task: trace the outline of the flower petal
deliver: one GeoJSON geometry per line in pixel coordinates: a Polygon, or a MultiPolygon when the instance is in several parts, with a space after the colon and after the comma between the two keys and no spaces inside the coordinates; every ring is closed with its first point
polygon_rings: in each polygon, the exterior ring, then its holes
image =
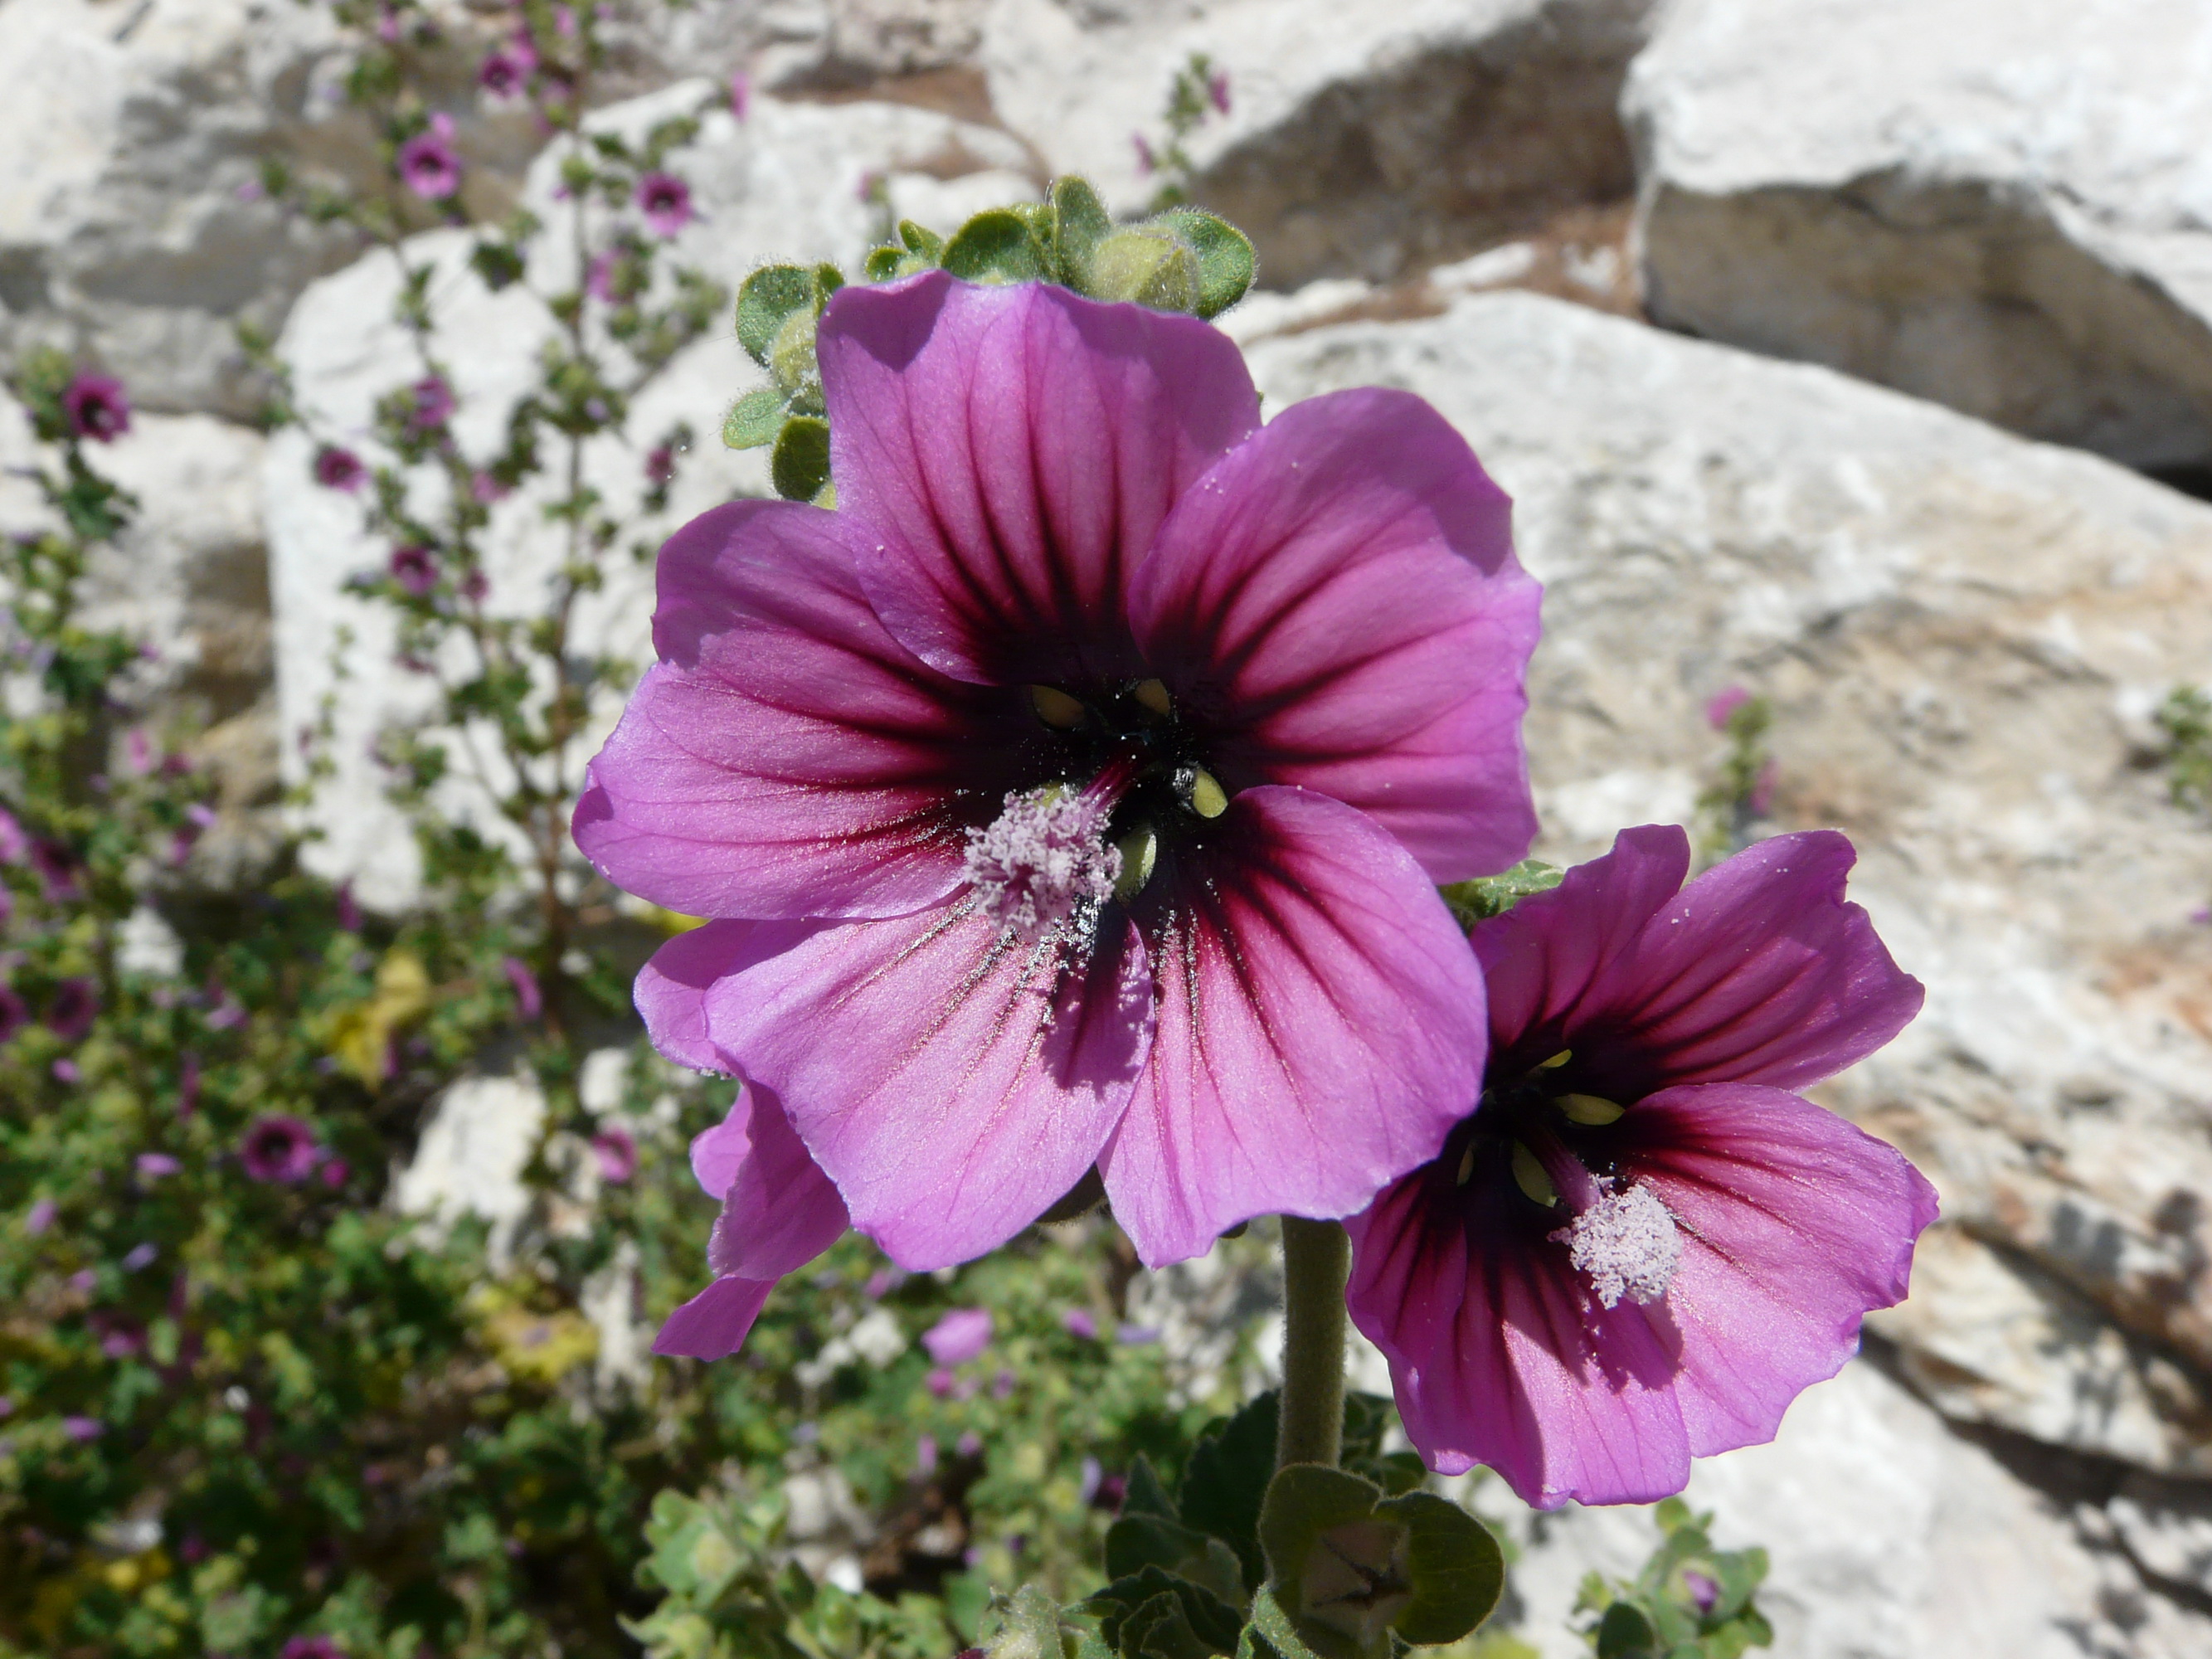
{"type": "Polygon", "coordinates": [[[819,327],[818,352],[830,415],[839,510],[878,532],[861,574],[884,623],[912,651],[947,674],[988,684],[1100,682],[1139,676],[1125,618],[1124,586],[1172,505],[1212,462],[1258,425],[1258,399],[1237,347],[1208,325],[1128,305],[1100,305],[1052,286],[973,287],[933,272],[886,288],[846,288],[832,298],[819,327]]]}
{"type": "Polygon", "coordinates": [[[665,1321],[653,1346],[654,1354],[708,1360],[724,1358],[739,1349],[775,1286],[775,1281],[726,1277],[715,1279],[698,1295],[678,1308],[665,1321]]]}
{"type": "Polygon", "coordinates": [[[848,1230],[848,1216],[836,1188],[815,1164],[773,1094],[757,1084],[744,1087],[723,1122],[695,1138],[691,1150],[693,1169],[702,1187],[724,1202],[708,1244],[708,1266],[718,1275],[771,1279],[795,1271],[827,1249],[848,1230]]]}
{"type": "Polygon", "coordinates": [[[1229,1225],[1264,1212],[1340,1217],[1361,1209],[1383,1183],[1429,1158],[1479,1094],[1486,1046],[1483,985],[1476,963],[1425,876],[1401,847],[1359,812],[1313,793],[1269,785],[1238,794],[1200,848],[1163,849],[1159,869],[1137,902],[1160,993],[1152,1058],[1100,1165],[1115,1215],[1149,1267],[1199,1255],[1229,1225]]]}
{"type": "Polygon", "coordinates": [[[753,1082],[776,1092],[815,1160],[836,1184],[856,1225],[908,1269],[929,1269],[974,1258],[1017,1234],[1070,1188],[1097,1158],[1141,1067],[1151,1034],[1149,980],[1142,940],[1110,910],[1093,947],[1070,963],[1051,944],[1024,947],[968,902],[889,921],[763,924],[705,995],[711,1042],[753,1082]]]}
{"type": "Polygon", "coordinates": [[[1686,1246],[1665,1305],[1680,1332],[1681,1371],[1674,1388],[1693,1455],[1703,1455],[1771,1439],[1788,1403],[1808,1385],[1832,1376],[1856,1352],[1863,1314],[1905,1298],[1916,1240],[1939,1212],[1935,1190],[1895,1149],[1795,1094],[1771,1087],[1717,1083],[1674,1088],[1642,1101],[1621,1121],[1623,1162],[1674,1214],[1686,1246]]]}
{"type": "Polygon", "coordinates": [[[944,897],[959,880],[964,825],[988,820],[1018,780],[997,769],[1033,726],[1018,693],[988,691],[933,674],[890,636],[866,602],[836,515],[795,504],[738,501],[709,511],[675,534],[660,553],[655,639],[662,660],[647,673],[592,770],[574,825],[579,848],[617,886],[687,915],[764,917],[900,915],[944,897]]]}
{"type": "Polygon", "coordinates": [[[1497,872],[1522,857],[1537,828],[1521,739],[1526,669],[1539,634],[1540,588],[1511,550],[1509,498],[1486,475],[1462,438],[1428,404],[1405,392],[1364,388],[1319,397],[1291,408],[1220,461],[1176,507],[1131,587],[1131,619],[1138,643],[1154,671],[1213,734],[1207,746],[1229,790],[1261,783],[1298,784],[1360,808],[1398,837],[1437,882],[1497,872]]]}
{"type": "Polygon", "coordinates": [[[761,924],[745,921],[717,921],[681,933],[664,943],[641,970],[634,987],[634,1000],[654,1048],[668,1060],[696,1071],[733,1074],[734,1064],[714,1046],[708,1024],[706,998],[714,983],[742,960],[750,959],[750,942],[761,924]]]}

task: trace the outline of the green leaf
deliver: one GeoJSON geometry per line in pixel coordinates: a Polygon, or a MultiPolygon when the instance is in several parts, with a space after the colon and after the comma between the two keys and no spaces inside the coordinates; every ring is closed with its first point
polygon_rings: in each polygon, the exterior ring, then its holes
{"type": "Polygon", "coordinates": [[[1177,1504],[1170,1497],[1148,1457],[1139,1452],[1127,1476],[1124,1498],[1118,1514],[1123,1516],[1152,1515],[1178,1522],[1182,1517],[1177,1504]]]}
{"type": "Polygon", "coordinates": [[[988,1659],[1062,1659],[1064,1650],[1060,1629],[1060,1610],[1055,1599],[1035,1585],[1023,1585],[1010,1597],[994,1597],[980,1623],[979,1635],[988,1659]]]}
{"type": "Polygon", "coordinates": [[[897,228],[897,234],[906,250],[928,264],[935,264],[941,257],[945,245],[944,238],[910,220],[900,220],[897,228]]]}
{"type": "Polygon", "coordinates": [[[1413,1601],[1390,1622],[1392,1629],[1407,1641],[1423,1646],[1454,1643],[1471,1632],[1493,1612],[1504,1588],[1504,1564],[1499,1545],[1487,1528],[1458,1505],[1434,1494],[1418,1492],[1385,1500],[1376,1507],[1376,1516],[1397,1520],[1406,1527],[1407,1576],[1413,1587],[1413,1601]]]}
{"type": "Polygon", "coordinates": [[[740,449],[760,447],[775,442],[781,431],[787,409],[787,398],[779,389],[763,386],[744,395],[731,407],[722,427],[722,440],[727,447],[740,449]]]}
{"type": "Polygon", "coordinates": [[[1384,1396],[1348,1389],[1345,1396],[1340,1460],[1346,1466],[1380,1456],[1382,1444],[1395,1416],[1393,1402],[1384,1396]]]}
{"type": "Polygon", "coordinates": [[[1113,1581],[1079,1607],[1098,1617],[1106,1642],[1128,1659],[1151,1655],[1153,1659],[1203,1659],[1235,1651],[1242,1620],[1234,1608],[1208,1589],[1149,1565],[1138,1572],[1113,1581]]]}
{"type": "Polygon", "coordinates": [[[1451,884],[1438,890],[1463,928],[1505,913],[1522,898],[1558,887],[1564,877],[1563,870],[1528,859],[1497,876],[1451,884]]]}
{"type": "Polygon", "coordinates": [[[1076,291],[1088,294],[1087,278],[1092,251],[1113,230],[1113,220],[1091,184],[1080,177],[1068,176],[1054,180],[1049,194],[1054,210],[1052,247],[1057,280],[1076,291]]]}
{"type": "Polygon", "coordinates": [[[1201,276],[1195,255],[1171,230],[1141,226],[1115,231],[1095,245],[1085,270],[1083,291],[1098,300],[1112,302],[1131,302],[1163,311],[1189,313],[1197,308],[1201,276]]]}
{"type": "Polygon", "coordinates": [[[1620,1600],[1607,1608],[1596,1631],[1596,1659],[1628,1659],[1654,1652],[1658,1637],[1649,1619],[1632,1602],[1620,1600]]]}
{"type": "Polygon", "coordinates": [[[1277,1394],[1271,1389],[1246,1402],[1237,1413],[1203,1431],[1188,1461],[1180,1487],[1179,1516],[1185,1523],[1223,1540],[1238,1554],[1248,1588],[1256,1586],[1265,1576],[1265,1562],[1258,1535],[1259,1519],[1273,1470],[1279,1411],[1277,1394]]]}
{"type": "Polygon", "coordinates": [[[771,460],[771,477],[779,495],[788,500],[813,501],[829,481],[830,464],[829,423],[815,416],[798,416],[787,419],[776,441],[771,460]]]}
{"type": "Polygon", "coordinates": [[[740,345],[763,367],[769,366],[770,351],[793,313],[815,308],[817,302],[817,271],[796,265],[768,265],[750,274],[740,287],[736,308],[736,329],[740,345]]]}
{"type": "Polygon", "coordinates": [[[1220,1540],[1157,1515],[1124,1515],[1109,1528],[1105,1548],[1105,1567],[1109,1579],[1135,1575],[1147,1565],[1155,1565],[1207,1589],[1230,1605],[1243,1602],[1246,1594],[1241,1562],[1232,1549],[1220,1540]]]}
{"type": "Polygon", "coordinates": [[[1282,1609],[1272,1589],[1264,1588],[1255,1596],[1250,1623],[1242,1633],[1237,1659],[1318,1659],[1282,1609]]]}
{"type": "Polygon", "coordinates": [[[1039,280],[1048,274],[1048,258],[1024,216],[1011,209],[994,209],[975,215],[962,226],[944,248],[941,261],[944,269],[963,280],[982,283],[1006,284],[1039,280]]]}
{"type": "Polygon", "coordinates": [[[1217,216],[1201,210],[1183,208],[1161,214],[1153,222],[1171,228],[1194,255],[1198,273],[1198,290],[1194,308],[1200,317],[1210,319],[1235,305],[1250,289],[1256,273],[1256,257],[1252,243],[1239,229],[1217,216]]]}

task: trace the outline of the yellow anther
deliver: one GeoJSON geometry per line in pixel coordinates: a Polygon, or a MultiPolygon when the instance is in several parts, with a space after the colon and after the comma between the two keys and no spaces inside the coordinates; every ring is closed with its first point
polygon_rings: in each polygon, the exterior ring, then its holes
{"type": "Polygon", "coordinates": [[[1535,1069],[1541,1070],[1554,1069],[1567,1064],[1572,1058],[1572,1049],[1564,1049],[1540,1064],[1535,1069]]]}
{"type": "Polygon", "coordinates": [[[1139,703],[1156,714],[1164,717],[1172,713],[1172,702],[1167,689],[1160,679],[1155,678],[1142,681],[1134,687],[1132,694],[1139,703]]]}
{"type": "Polygon", "coordinates": [[[1561,1111],[1574,1123],[1587,1126],[1601,1126],[1615,1122],[1623,1116],[1625,1109],[1621,1105],[1593,1095],[1573,1093],[1559,1097],[1555,1103],[1561,1111]]]}
{"type": "Polygon", "coordinates": [[[1031,685],[1030,694],[1034,711],[1045,724],[1060,729],[1073,729],[1085,723],[1089,712],[1079,700],[1056,688],[1046,685],[1031,685]]]}
{"type": "Polygon", "coordinates": [[[1208,773],[1202,769],[1195,769],[1192,776],[1189,787],[1189,805],[1201,818],[1211,819],[1218,817],[1228,809],[1229,799],[1219,783],[1208,773]]]}
{"type": "Polygon", "coordinates": [[[1511,1158],[1511,1169],[1516,1185],[1532,1200],[1547,1206],[1556,1206],[1559,1200],[1553,1183],[1537,1157],[1525,1144],[1516,1141],[1514,1145],[1511,1158]]]}
{"type": "Polygon", "coordinates": [[[1455,1186],[1464,1187],[1472,1177],[1475,1162],[1475,1149],[1471,1142],[1463,1153],[1455,1177],[1455,1186]]]}
{"type": "Polygon", "coordinates": [[[1158,836],[1152,828],[1148,824],[1139,826],[1115,842],[1121,859],[1121,870],[1114,886],[1114,898],[1126,903],[1145,887],[1155,868],[1158,854],[1158,836]]]}

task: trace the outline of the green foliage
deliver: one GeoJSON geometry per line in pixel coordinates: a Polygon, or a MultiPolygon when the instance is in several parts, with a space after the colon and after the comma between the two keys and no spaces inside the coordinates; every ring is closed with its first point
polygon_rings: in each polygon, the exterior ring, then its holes
{"type": "Polygon", "coordinates": [[[1748,845],[1754,825],[1766,815],[1775,783],[1776,763],[1767,742],[1775,714],[1771,699],[1734,690],[1713,702],[1708,718],[1723,735],[1727,744],[1715,778],[1698,796],[1698,849],[1708,862],[1724,858],[1748,845]]]}
{"type": "Polygon", "coordinates": [[[1470,928],[1477,923],[1505,913],[1522,899],[1558,887],[1565,872],[1534,860],[1526,860],[1500,875],[1451,884],[1438,890],[1462,928],[1470,928]]]}
{"type": "Polygon", "coordinates": [[[2171,797],[2177,805],[2212,813],[2212,696],[2195,686],[2175,687],[2155,714],[2154,720],[2166,743],[2164,762],[2171,797]]]}
{"type": "Polygon", "coordinates": [[[1651,1512],[1662,1536],[1660,1546],[1634,1579],[1620,1583],[1592,1572],[1582,1585],[1576,1611],[1596,1615],[1583,1632],[1597,1659],[1735,1659],[1751,1648],[1771,1645],[1772,1628],[1754,1605],[1755,1592],[1767,1572],[1767,1554],[1759,1547],[1734,1552],[1716,1550],[1709,1536],[1713,1516],[1695,1515],[1679,1499],[1668,1499],[1651,1512]]]}

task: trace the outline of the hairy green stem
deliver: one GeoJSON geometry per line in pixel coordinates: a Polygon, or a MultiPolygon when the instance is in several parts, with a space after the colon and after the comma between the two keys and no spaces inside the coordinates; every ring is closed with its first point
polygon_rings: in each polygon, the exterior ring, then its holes
{"type": "Polygon", "coordinates": [[[1349,1238],[1340,1224],[1285,1216],[1281,1221],[1285,1270],[1285,1320],[1277,1467],[1302,1462],[1336,1465],[1340,1450],[1347,1331],[1345,1291],[1350,1266],[1349,1238]]]}

